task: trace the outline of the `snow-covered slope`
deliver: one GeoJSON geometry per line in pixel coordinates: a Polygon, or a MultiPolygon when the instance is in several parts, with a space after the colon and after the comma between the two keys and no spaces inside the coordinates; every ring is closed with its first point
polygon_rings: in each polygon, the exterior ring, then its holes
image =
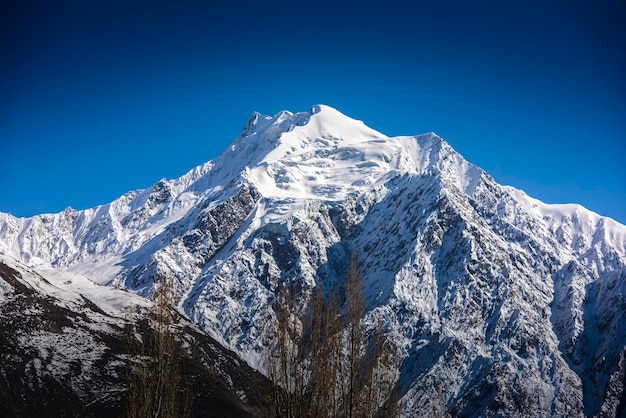
{"type": "MultiPolygon", "coordinates": [[[[51,417],[110,417],[123,415],[128,384],[130,347],[126,327],[135,321],[138,330],[144,315],[137,315],[137,311],[146,311],[151,302],[132,293],[111,287],[98,285],[78,274],[47,269],[41,273],[25,266],[8,256],[0,255],[0,417],[46,416],[51,417]]],[[[185,376],[197,389],[191,406],[194,416],[257,416],[267,412],[267,381],[191,324],[181,319],[178,325],[182,339],[185,376]]]]}
{"type": "Polygon", "coordinates": [[[112,203],[97,208],[19,219],[0,213],[0,251],[29,265],[83,274],[103,284],[125,287],[145,295],[157,277],[164,275],[175,277],[181,312],[254,366],[262,369],[263,350],[268,341],[274,295],[281,282],[297,280],[312,286],[330,286],[344,279],[350,253],[356,254],[363,268],[369,315],[381,316],[405,353],[401,377],[407,417],[448,411],[458,416],[548,416],[617,415],[626,407],[624,393],[626,321],[626,226],[575,205],[548,205],[531,198],[519,190],[497,184],[487,173],[466,161],[436,134],[390,138],[326,106],[320,105],[301,113],[282,112],[272,117],[254,113],[237,139],[219,156],[176,180],[163,180],[149,189],[128,193],[112,203]]]}

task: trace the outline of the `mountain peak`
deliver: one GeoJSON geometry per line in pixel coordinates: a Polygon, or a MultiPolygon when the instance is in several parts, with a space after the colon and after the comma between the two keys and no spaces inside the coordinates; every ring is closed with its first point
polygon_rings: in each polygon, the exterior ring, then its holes
{"type": "Polygon", "coordinates": [[[309,136],[324,136],[339,137],[352,136],[378,137],[384,135],[366,126],[362,121],[353,119],[330,106],[322,104],[316,104],[307,112],[294,113],[284,109],[272,116],[264,115],[256,111],[250,116],[239,137],[246,137],[256,133],[269,133],[275,137],[299,127],[309,136]]]}
{"type": "MultiPolygon", "coordinates": [[[[435,134],[388,137],[326,105],[316,105],[306,112],[283,111],[269,117],[254,112],[240,135],[221,155],[171,182],[161,181],[146,190],[128,193],[116,201],[93,209],[18,219],[0,213],[0,250],[25,264],[77,272],[99,283],[121,285],[145,294],[160,277],[173,277],[180,308],[195,323],[253,365],[264,367],[263,355],[271,338],[272,303],[278,299],[281,285],[291,282],[328,289],[344,281],[350,252],[358,255],[368,312],[362,323],[374,325],[379,319],[403,352],[402,393],[405,411],[446,411],[458,416],[549,416],[618,415],[623,406],[626,345],[626,227],[574,205],[547,205],[515,189],[504,187],[466,160],[435,134]]],[[[10,296],[0,282],[0,305],[10,296]]],[[[77,289],[78,280],[58,282],[77,289]]]]}
{"type": "Polygon", "coordinates": [[[348,138],[386,138],[386,136],[375,130],[365,125],[362,121],[351,118],[345,115],[332,107],[324,105],[316,105],[311,108],[309,114],[311,115],[310,119],[306,125],[310,134],[321,136],[348,138]]]}
{"type": "Polygon", "coordinates": [[[311,107],[308,112],[294,113],[282,111],[272,117],[253,114],[243,133],[231,148],[233,161],[227,165],[232,168],[236,161],[241,162],[241,156],[245,155],[245,167],[240,164],[240,171],[246,179],[256,186],[263,196],[280,200],[321,200],[339,201],[354,193],[383,184],[396,175],[420,173],[432,168],[445,174],[470,194],[479,178],[481,170],[466,161],[441,138],[433,133],[415,136],[389,137],[379,132],[327,105],[319,104],[311,107]]]}

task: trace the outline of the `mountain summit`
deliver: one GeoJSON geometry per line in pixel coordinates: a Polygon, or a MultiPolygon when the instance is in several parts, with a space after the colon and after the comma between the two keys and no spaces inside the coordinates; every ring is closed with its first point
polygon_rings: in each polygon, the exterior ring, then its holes
{"type": "Polygon", "coordinates": [[[130,192],[111,203],[91,209],[20,219],[0,213],[0,251],[31,267],[80,274],[102,285],[126,288],[146,296],[158,276],[174,277],[180,312],[257,369],[263,370],[264,351],[271,336],[272,304],[280,285],[289,281],[326,288],[342,283],[351,253],[360,260],[366,293],[367,319],[382,318],[388,332],[403,349],[401,380],[405,416],[421,416],[448,412],[455,416],[615,416],[625,411],[626,330],[626,226],[575,205],[546,205],[519,190],[500,185],[480,168],[464,160],[446,141],[432,133],[414,136],[388,137],[327,106],[319,105],[303,113],[280,112],[272,117],[254,113],[234,142],[215,159],[174,180],[162,180],[148,189],[130,192]]]}

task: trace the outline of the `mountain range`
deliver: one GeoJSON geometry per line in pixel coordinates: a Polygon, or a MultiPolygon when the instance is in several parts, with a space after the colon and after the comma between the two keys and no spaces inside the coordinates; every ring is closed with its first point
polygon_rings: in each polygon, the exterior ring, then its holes
{"type": "MultiPolygon", "coordinates": [[[[484,170],[468,162],[437,134],[389,137],[327,106],[317,105],[302,113],[281,112],[271,117],[253,113],[239,136],[217,158],[193,169],[176,180],[163,179],[148,189],[129,192],[109,204],[79,211],[69,208],[59,213],[20,218],[0,212],[0,310],[5,354],[1,365],[4,391],[20,385],[35,394],[35,387],[66,381],[64,389],[86,404],[105,395],[98,388],[86,390],[80,376],[98,380],[109,393],[124,391],[115,378],[122,360],[112,347],[120,344],[125,306],[145,306],[156,279],[173,278],[177,310],[197,340],[227,354],[231,367],[221,376],[233,376],[237,364],[259,383],[266,366],[266,351],[272,337],[273,302],[282,284],[293,282],[329,289],[344,280],[351,255],[357,256],[363,275],[367,321],[377,317],[402,351],[400,378],[404,416],[438,416],[444,411],[459,417],[492,416],[625,416],[626,365],[626,226],[574,204],[545,204],[512,187],[499,185],[484,170]],[[34,294],[45,303],[12,306],[19,299],[34,294]],[[64,319],[54,326],[41,326],[50,315],[64,319]],[[63,316],[44,306],[47,302],[65,310],[63,316]],[[95,340],[94,345],[76,345],[76,339],[95,340]],[[30,350],[40,352],[24,357],[19,354],[30,350]]],[[[227,377],[222,395],[240,393],[237,409],[253,415],[263,415],[262,389],[245,394],[242,381],[227,377]]]]}

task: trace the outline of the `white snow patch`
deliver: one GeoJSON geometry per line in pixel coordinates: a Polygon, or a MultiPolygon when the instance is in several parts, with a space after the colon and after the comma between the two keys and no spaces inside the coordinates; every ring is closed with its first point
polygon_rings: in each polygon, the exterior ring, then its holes
{"type": "Polygon", "coordinates": [[[556,230],[565,223],[575,224],[576,229],[583,235],[594,238],[595,241],[603,240],[618,251],[622,255],[626,255],[626,226],[610,218],[602,216],[577,204],[548,204],[529,196],[522,190],[509,186],[503,186],[505,190],[529,211],[537,217],[543,220],[548,220],[552,222],[552,226],[556,230]]]}

